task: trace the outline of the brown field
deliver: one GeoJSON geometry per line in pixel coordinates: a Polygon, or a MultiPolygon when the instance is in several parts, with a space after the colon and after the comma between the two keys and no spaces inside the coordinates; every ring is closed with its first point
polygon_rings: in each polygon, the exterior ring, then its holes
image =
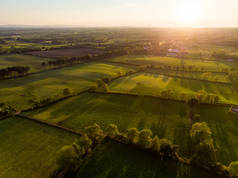
{"type": "Polygon", "coordinates": [[[90,54],[102,54],[103,52],[102,50],[90,48],[75,48],[73,49],[57,49],[46,51],[38,51],[28,52],[27,54],[43,57],[52,57],[50,58],[57,57],[71,57],[84,56],[90,54]]]}

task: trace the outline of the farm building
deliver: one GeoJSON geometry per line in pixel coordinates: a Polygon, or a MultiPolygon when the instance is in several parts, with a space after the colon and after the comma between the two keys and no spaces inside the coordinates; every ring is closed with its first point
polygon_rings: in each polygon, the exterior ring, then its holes
{"type": "Polygon", "coordinates": [[[167,57],[168,56],[178,56],[180,54],[180,50],[178,49],[168,49],[167,57]]]}
{"type": "Polygon", "coordinates": [[[236,113],[238,114],[238,106],[234,107],[232,107],[231,110],[231,112],[236,113]]]}

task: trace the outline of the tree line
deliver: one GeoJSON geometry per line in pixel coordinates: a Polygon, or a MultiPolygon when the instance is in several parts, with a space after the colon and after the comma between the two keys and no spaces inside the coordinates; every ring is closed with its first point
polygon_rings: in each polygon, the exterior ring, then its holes
{"type": "Polygon", "coordinates": [[[2,69],[0,69],[0,78],[12,77],[16,76],[20,76],[25,75],[29,72],[30,68],[31,67],[25,66],[16,66],[14,67],[9,67],[2,69]]]}
{"type": "Polygon", "coordinates": [[[87,154],[91,152],[96,145],[101,143],[105,138],[109,138],[116,141],[124,144],[131,145],[137,148],[151,153],[155,155],[162,160],[172,160],[180,162],[184,164],[188,164],[192,166],[196,166],[207,170],[217,174],[225,178],[238,176],[238,161],[230,163],[228,167],[216,161],[216,151],[213,142],[212,132],[208,126],[205,122],[198,122],[194,123],[190,131],[190,136],[192,156],[189,158],[181,157],[178,152],[179,146],[174,144],[166,139],[162,139],[157,136],[153,136],[153,132],[149,129],[145,129],[138,131],[137,128],[131,128],[124,132],[120,132],[115,124],[109,124],[105,131],[101,129],[100,125],[95,124],[84,129],[84,133],[79,139],[79,140],[70,145],[62,147],[59,152],[56,163],[57,164],[57,168],[53,175],[65,174],[66,175],[73,174],[79,169],[83,159],[87,154]]]}

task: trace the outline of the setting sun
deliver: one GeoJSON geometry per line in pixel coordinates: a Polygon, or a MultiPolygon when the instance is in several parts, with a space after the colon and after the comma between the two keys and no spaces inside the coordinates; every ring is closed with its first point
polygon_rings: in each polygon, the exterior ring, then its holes
{"type": "Polygon", "coordinates": [[[197,21],[201,18],[202,14],[202,10],[201,5],[200,3],[194,0],[185,0],[179,5],[178,12],[178,20],[183,23],[193,23],[197,21]]]}

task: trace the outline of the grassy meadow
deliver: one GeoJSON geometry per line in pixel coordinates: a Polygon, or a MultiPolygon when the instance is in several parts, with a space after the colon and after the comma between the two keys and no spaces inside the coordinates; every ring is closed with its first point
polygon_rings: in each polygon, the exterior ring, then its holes
{"type": "Polygon", "coordinates": [[[185,79],[170,77],[164,75],[147,73],[139,73],[127,77],[121,78],[112,82],[109,87],[111,92],[128,93],[143,95],[160,96],[161,91],[167,89],[172,91],[172,95],[174,99],[180,99],[180,94],[183,93],[190,95],[196,95],[197,92],[203,90],[210,94],[215,94],[219,96],[219,103],[227,103],[238,104],[238,97],[237,93],[233,89],[231,84],[213,83],[215,82],[204,81],[189,79],[185,79]]]}
{"type": "Polygon", "coordinates": [[[154,134],[159,136],[161,138],[165,138],[169,139],[182,147],[181,151],[185,153],[187,140],[183,138],[189,135],[190,121],[187,115],[187,108],[186,104],[182,103],[163,100],[144,97],[123,96],[117,95],[109,95],[85,93],[79,96],[62,101],[47,108],[44,108],[25,113],[27,115],[36,118],[59,124],[65,127],[80,131],[82,131],[84,127],[97,123],[104,129],[111,123],[116,124],[121,131],[126,131],[127,128],[135,127],[139,129],[150,128],[154,134]]]}
{"type": "Polygon", "coordinates": [[[123,74],[124,73],[131,70],[131,69],[114,65],[101,63],[91,63],[89,64],[83,64],[71,67],[67,67],[60,70],[53,70],[42,73],[36,74],[22,78],[1,81],[0,86],[0,100],[5,103],[13,107],[17,110],[27,109],[32,107],[33,101],[37,101],[48,98],[55,99],[63,97],[63,89],[68,88],[72,94],[78,93],[91,87],[97,85],[97,80],[107,77],[112,78],[117,77],[119,72],[123,74]]]}
{"type": "Polygon", "coordinates": [[[41,63],[43,62],[47,62],[53,59],[37,57],[28,55],[12,54],[9,55],[0,55],[0,69],[9,67],[18,66],[28,66],[30,67],[30,71],[28,72],[36,72],[40,70],[41,70],[41,63]]]}
{"type": "Polygon", "coordinates": [[[191,167],[170,161],[162,161],[154,155],[135,149],[131,147],[114,142],[110,141],[105,141],[100,145],[87,157],[86,157],[84,162],[80,168],[77,174],[76,178],[85,178],[83,177],[91,178],[112,177],[125,178],[123,177],[134,178],[140,178],[138,177],[149,178],[154,177],[171,178],[185,177],[188,178],[204,178],[202,177],[211,178],[215,177],[204,171],[199,170],[191,167]]]}
{"type": "Polygon", "coordinates": [[[49,178],[53,171],[55,167],[55,160],[57,155],[57,151],[64,145],[70,144],[76,140],[77,136],[55,128],[40,124],[35,122],[15,117],[0,121],[0,128],[1,132],[0,137],[1,140],[0,145],[0,177],[9,178],[15,178],[13,177],[22,178],[30,177],[39,178],[49,178]]]}
{"type": "Polygon", "coordinates": [[[226,63],[222,62],[206,60],[202,60],[196,59],[198,60],[187,59],[183,59],[171,57],[151,56],[145,56],[147,55],[141,56],[137,56],[125,55],[127,56],[122,56],[111,59],[110,60],[110,61],[117,62],[121,62],[131,64],[142,65],[152,65],[156,67],[157,66],[163,65],[178,66],[184,65],[185,66],[194,66],[198,68],[203,68],[204,71],[219,72],[223,69],[230,69],[232,66],[226,63]]]}

